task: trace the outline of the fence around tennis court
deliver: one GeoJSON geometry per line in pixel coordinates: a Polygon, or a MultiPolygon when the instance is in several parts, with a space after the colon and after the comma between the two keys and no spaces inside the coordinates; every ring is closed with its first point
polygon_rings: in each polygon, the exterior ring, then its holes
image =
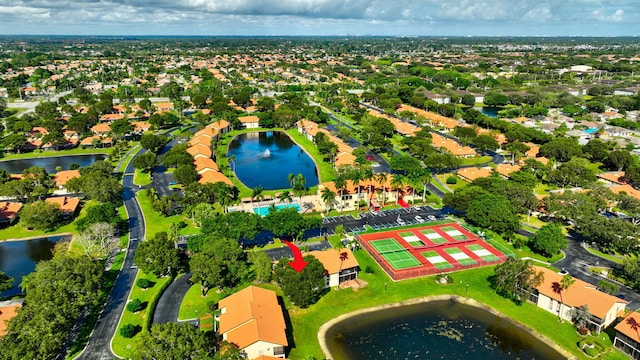
{"type": "Polygon", "coordinates": [[[501,263],[505,261],[507,257],[504,255],[498,257],[498,260],[490,262],[482,261],[470,265],[464,266],[460,264],[451,264],[452,268],[442,269],[437,269],[434,265],[434,267],[421,266],[420,268],[410,269],[396,270],[370,245],[368,241],[359,241],[361,245],[376,261],[389,276],[394,281],[404,280],[418,277],[427,276],[482,267],[501,263]]]}

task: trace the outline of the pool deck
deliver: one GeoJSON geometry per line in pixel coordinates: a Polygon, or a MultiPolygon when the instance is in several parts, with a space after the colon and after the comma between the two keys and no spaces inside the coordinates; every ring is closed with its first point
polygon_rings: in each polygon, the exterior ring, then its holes
{"type": "Polygon", "coordinates": [[[286,205],[295,203],[299,203],[302,213],[319,211],[323,208],[319,200],[317,195],[307,195],[302,197],[302,202],[297,196],[293,196],[291,202],[281,201],[277,199],[249,202],[245,202],[232,206],[228,207],[228,211],[240,211],[254,213],[254,208],[263,207],[268,207],[272,205],[286,205]]]}

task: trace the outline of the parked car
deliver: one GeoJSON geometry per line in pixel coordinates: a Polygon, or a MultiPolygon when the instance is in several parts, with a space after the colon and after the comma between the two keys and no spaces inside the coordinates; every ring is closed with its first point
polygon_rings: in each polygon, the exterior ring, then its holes
{"type": "Polygon", "coordinates": [[[406,225],[405,221],[399,217],[398,216],[397,221],[398,224],[403,226],[406,225]]]}
{"type": "Polygon", "coordinates": [[[374,162],[375,160],[372,156],[368,155],[366,155],[366,159],[369,161],[374,162]]]}
{"type": "Polygon", "coordinates": [[[427,218],[431,221],[436,221],[436,217],[433,215],[428,215],[427,218]]]}
{"type": "Polygon", "coordinates": [[[426,222],[425,221],[420,215],[416,215],[418,216],[415,216],[415,220],[420,223],[426,222]]]}

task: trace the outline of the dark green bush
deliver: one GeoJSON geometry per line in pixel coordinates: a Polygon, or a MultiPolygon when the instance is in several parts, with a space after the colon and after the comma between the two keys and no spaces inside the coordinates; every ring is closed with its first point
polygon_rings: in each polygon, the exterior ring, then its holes
{"type": "Polygon", "coordinates": [[[151,281],[145,278],[141,278],[136,281],[136,285],[141,288],[145,289],[151,287],[152,285],[151,281]]]}
{"type": "Polygon", "coordinates": [[[138,299],[133,299],[126,305],[126,309],[131,312],[134,313],[135,313],[141,310],[143,306],[141,301],[138,299]]]}
{"type": "Polygon", "coordinates": [[[126,324],[120,330],[120,335],[124,337],[125,338],[131,338],[135,336],[141,329],[140,325],[126,324]]]}
{"type": "Polygon", "coordinates": [[[458,184],[457,183],[458,180],[457,177],[452,175],[448,177],[447,176],[446,183],[452,185],[458,184]]]}

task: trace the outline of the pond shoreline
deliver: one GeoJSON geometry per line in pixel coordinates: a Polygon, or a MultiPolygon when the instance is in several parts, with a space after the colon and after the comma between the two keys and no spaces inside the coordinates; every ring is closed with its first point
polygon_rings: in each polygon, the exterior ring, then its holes
{"type": "Polygon", "coordinates": [[[74,233],[66,232],[66,233],[44,234],[40,235],[36,235],[24,238],[13,238],[0,240],[0,243],[5,242],[11,242],[24,241],[35,240],[45,238],[56,237],[69,236],[73,237],[75,235],[74,233]]]}
{"type": "Polygon", "coordinates": [[[568,359],[576,359],[576,357],[544,335],[524,324],[503,314],[487,305],[473,299],[454,295],[436,295],[411,299],[400,302],[391,303],[359,310],[344,314],[332,319],[320,327],[317,337],[326,359],[333,359],[327,343],[327,331],[332,328],[336,324],[349,319],[355,316],[395,308],[435,301],[452,300],[467,305],[482,309],[515,325],[538,339],[568,359]]]}

